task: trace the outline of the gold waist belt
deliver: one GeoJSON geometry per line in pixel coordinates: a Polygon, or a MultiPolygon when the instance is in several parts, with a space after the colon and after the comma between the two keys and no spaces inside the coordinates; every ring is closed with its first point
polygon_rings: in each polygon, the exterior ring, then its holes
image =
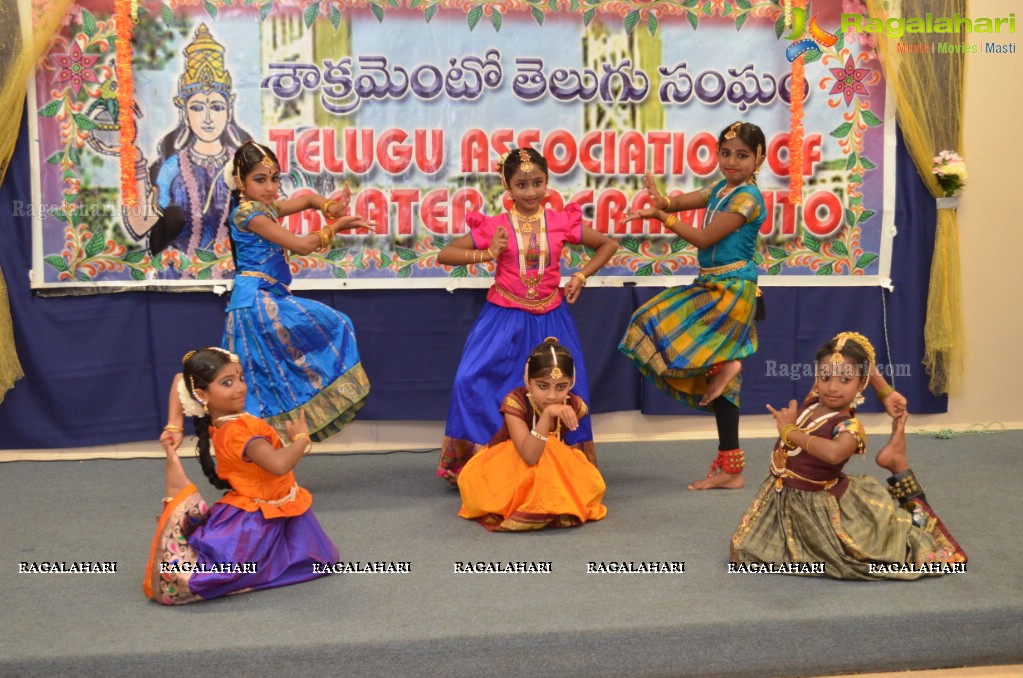
{"type": "Polygon", "coordinates": [[[732,272],[744,268],[749,262],[746,260],[736,262],[720,266],[704,268],[702,266],[699,271],[699,275],[714,275],[732,272]]]}
{"type": "Polygon", "coordinates": [[[540,311],[545,310],[554,304],[560,293],[560,289],[556,288],[553,292],[545,297],[538,299],[529,299],[516,294],[496,282],[493,286],[499,295],[507,299],[524,308],[540,311]]]}
{"type": "Polygon", "coordinates": [[[259,498],[251,498],[252,501],[257,504],[265,504],[276,507],[279,507],[284,504],[294,501],[297,497],[298,486],[297,483],[293,485],[288,494],[280,499],[274,500],[266,500],[259,498]]]}
{"type": "Polygon", "coordinates": [[[245,271],[238,274],[239,276],[260,278],[272,285],[279,285],[290,292],[288,286],[281,283],[273,277],[261,272],[255,271],[245,271]]]}

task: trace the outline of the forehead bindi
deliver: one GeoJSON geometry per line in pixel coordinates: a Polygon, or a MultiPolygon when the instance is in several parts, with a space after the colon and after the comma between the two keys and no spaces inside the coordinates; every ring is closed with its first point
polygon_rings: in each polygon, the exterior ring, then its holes
{"type": "Polygon", "coordinates": [[[720,151],[727,151],[732,153],[745,152],[752,154],[753,150],[744,142],[738,137],[725,140],[724,144],[721,144],[720,151]]]}
{"type": "Polygon", "coordinates": [[[840,362],[827,360],[823,361],[819,364],[819,373],[823,376],[846,376],[851,377],[856,376],[857,368],[855,364],[846,357],[840,362]]]}
{"type": "Polygon", "coordinates": [[[513,174],[512,179],[511,178],[512,183],[524,182],[531,182],[540,180],[545,181],[547,177],[540,169],[534,169],[529,172],[524,172],[520,169],[513,174]]]}

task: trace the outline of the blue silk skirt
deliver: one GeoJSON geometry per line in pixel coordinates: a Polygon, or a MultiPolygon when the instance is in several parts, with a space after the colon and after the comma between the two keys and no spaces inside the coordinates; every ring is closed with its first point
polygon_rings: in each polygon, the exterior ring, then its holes
{"type": "MultiPolygon", "coordinates": [[[[555,337],[573,356],[576,380],[572,391],[589,404],[588,378],[577,331],[565,302],[546,314],[534,314],[518,309],[506,308],[487,302],[470,331],[455,378],[445,431],[446,436],[484,445],[500,430],[504,422],[499,409],[504,397],[515,388],[522,385],[526,360],[532,349],[548,337],[555,337]]],[[[564,433],[564,442],[570,446],[593,440],[591,419],[588,415],[580,420],[578,429],[564,433]]]]}
{"type": "Polygon", "coordinates": [[[258,290],[252,306],[228,310],[222,346],[239,355],[249,389],[245,409],[251,414],[267,421],[286,439],[284,421],[297,419],[299,408],[304,409],[312,441],[322,440],[340,431],[364,404],[369,391],[369,382],[361,365],[355,334],[350,319],[345,315],[323,304],[291,295],[258,290]]]}

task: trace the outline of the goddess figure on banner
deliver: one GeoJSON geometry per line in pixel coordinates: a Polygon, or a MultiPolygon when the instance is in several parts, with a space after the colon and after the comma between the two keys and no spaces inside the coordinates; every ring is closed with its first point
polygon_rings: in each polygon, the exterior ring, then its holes
{"type": "MultiPolygon", "coordinates": [[[[224,64],[224,47],[213,39],[206,25],[197,28],[193,41],[183,49],[185,61],[174,102],[179,111],[179,124],[159,142],[157,160],[150,166],[139,148],[136,170],[140,203],[150,208],[139,210],[125,209],[124,219],[127,229],[138,240],[148,235],[149,251],[154,255],[168,248],[179,250],[185,259],[191,259],[197,250],[213,250],[214,244],[228,238],[226,218],[229,210],[230,191],[224,181],[224,173],[238,148],[252,137],[235,123],[232,79],[224,64]]],[[[186,261],[182,261],[179,277],[189,277],[186,261]]],[[[221,277],[215,267],[213,277],[221,277]]]]}

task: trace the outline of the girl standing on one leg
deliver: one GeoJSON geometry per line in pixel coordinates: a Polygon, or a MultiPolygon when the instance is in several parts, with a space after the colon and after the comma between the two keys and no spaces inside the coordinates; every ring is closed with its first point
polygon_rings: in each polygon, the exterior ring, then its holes
{"type": "Polygon", "coordinates": [[[459,516],[477,521],[490,531],[527,531],[553,527],[575,527],[589,520],[598,520],[606,516],[606,507],[601,504],[605,489],[604,480],[594,464],[581,451],[562,442],[562,431],[575,431],[588,411],[586,403],[571,391],[575,381],[574,357],[553,337],[533,349],[526,362],[524,384],[507,394],[500,408],[505,424],[487,446],[468,461],[457,479],[463,504],[459,516]]]}
{"type": "MultiPolygon", "coordinates": [[[[323,304],[291,295],[289,287],[292,278],[287,253],[307,254],[329,246],[339,230],[374,227],[372,223],[356,216],[345,216],[351,194],[346,185],[339,201],[312,195],[277,202],[281,169],[271,150],[249,140],[236,152],[231,168],[232,208],[229,223],[236,273],[222,343],[226,349],[239,355],[250,386],[246,409],[286,435],[285,423],[297,421],[299,410],[304,410],[312,440],[320,441],[340,431],[362,406],[369,391],[369,382],[362,367],[352,323],[347,316],[323,304]],[[329,223],[319,230],[299,237],[280,224],[278,218],[308,209],[320,210],[329,223]]],[[[183,417],[173,398],[165,437],[180,445],[183,417]]]]}
{"type": "Polygon", "coordinates": [[[209,509],[182,467],[174,439],[161,438],[167,457],[164,506],[149,556],[143,587],[145,595],[162,604],[184,604],[251,590],[288,585],[322,576],[326,569],[323,565],[337,562],[339,552],[321,528],[310,508],[313,496],[297,484],[292,470],[312,445],[303,412],[285,424],[291,443],[284,445],[273,429],[265,422],[245,412],[247,388],[238,356],[220,348],[208,348],[186,354],[176,393],[171,393],[184,411],[196,417],[197,451],[203,471],[215,488],[229,491],[209,509]],[[211,455],[211,441],[217,452],[216,462],[211,455]]]}
{"type": "Polygon", "coordinates": [[[739,563],[825,563],[824,572],[790,571],[796,574],[816,574],[843,579],[916,578],[941,571],[918,567],[927,563],[966,562],[966,555],[930,507],[907,461],[905,437],[905,399],[888,385],[875,367],[873,348],[863,335],[847,332],[835,337],[816,354],[817,374],[814,387],[798,411],[795,400],[780,410],[767,406],[776,419],[780,435],[772,454],[771,470],[731,540],[731,561],[739,563]],[[868,381],[876,389],[894,418],[891,439],[877,455],[877,463],[892,473],[887,490],[871,476],[846,476],[842,468],[853,455],[866,453],[866,436],[854,412],[868,381]],[[900,503],[892,504],[889,494],[900,503]]]}
{"type": "MultiPolygon", "coordinates": [[[[472,455],[501,427],[500,399],[517,385],[517,373],[531,349],[546,337],[557,336],[576,358],[577,392],[584,400],[589,398],[588,384],[577,330],[563,299],[574,304],[588,277],[597,272],[618,248],[610,238],[582,225],[581,207],[571,202],[561,211],[543,208],[548,189],[547,161],[533,149],[514,149],[506,155],[499,167],[503,182],[515,204],[510,211],[492,218],[473,212],[465,218],[471,232],[446,245],[437,257],[440,263],[451,266],[496,261],[495,281],[482,311],[469,334],[455,378],[437,475],[455,484],[460,470],[472,455]],[[581,243],[594,252],[592,257],[572,275],[562,293],[560,259],[565,245],[581,243]]],[[[589,417],[584,416],[578,428],[566,435],[566,443],[583,450],[594,464],[596,460],[589,417]]]]}
{"type": "Polygon", "coordinates": [[[753,258],[759,230],[766,217],[766,207],[754,177],[763,162],[766,145],[764,134],[755,124],[735,122],[723,131],[718,138],[719,167],[726,179],[698,192],[673,196],[661,195],[649,174],[645,181],[655,207],[627,213],[626,219],[658,218],[677,235],[697,247],[701,273],[691,285],[669,288],[637,309],[618,348],[633,361],[639,371],[668,394],[694,408],[713,410],[719,438],[718,453],[706,478],[688,485],[691,490],[714,488],[737,489],[743,487],[744,454],[739,444],[739,395],[741,384],[741,360],[755,353],[758,344],[755,320],[763,317],[757,270],[753,258]],[[676,212],[706,207],[702,230],[679,223],[676,212]]]}

